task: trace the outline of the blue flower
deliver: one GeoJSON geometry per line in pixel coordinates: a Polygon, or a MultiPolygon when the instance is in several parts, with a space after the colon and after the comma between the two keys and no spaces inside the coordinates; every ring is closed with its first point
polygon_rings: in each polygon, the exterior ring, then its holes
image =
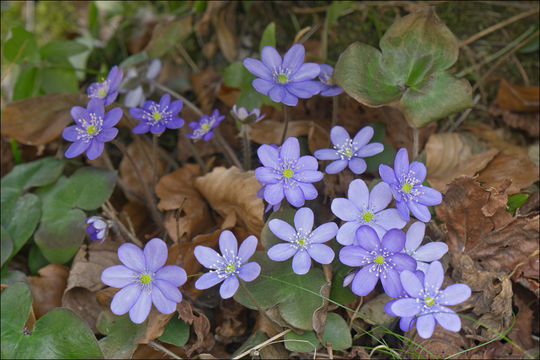
{"type": "Polygon", "coordinates": [[[319,78],[321,82],[321,89],[320,96],[331,97],[336,96],[342,93],[343,89],[337,85],[333,85],[331,77],[333,72],[333,68],[329,65],[325,64],[320,64],[320,71],[319,78]]]}
{"type": "Polygon", "coordinates": [[[430,242],[424,245],[420,246],[424,238],[425,230],[425,223],[417,221],[412,224],[407,231],[405,246],[403,252],[414,258],[417,262],[417,270],[420,270],[425,273],[430,263],[441,258],[448,250],[448,245],[442,242],[430,242]]]}
{"type": "Polygon", "coordinates": [[[325,171],[330,174],[334,174],[340,172],[348,166],[353,173],[357,174],[361,174],[366,170],[367,165],[363,158],[373,156],[383,151],[385,147],[380,143],[369,143],[374,133],[373,128],[369,126],[363,127],[355,136],[353,140],[351,140],[346,130],[340,126],[334,126],[330,133],[330,138],[335,149],[319,149],[314,152],[314,156],[320,160],[335,160],[326,167],[325,171]]]}
{"type": "Polygon", "coordinates": [[[284,55],[283,60],[275,48],[270,46],[266,46],[262,49],[261,56],[261,61],[255,59],[249,58],[244,59],[243,63],[247,70],[258,77],[252,81],[253,87],[259,92],[270,97],[273,101],[282,103],[286,105],[293,106],[297,104],[299,98],[309,98],[319,93],[321,86],[319,82],[312,80],[320,73],[320,66],[315,63],[304,63],[305,51],[304,46],[300,44],[295,44],[284,55]]]}
{"type": "Polygon", "coordinates": [[[316,198],[318,194],[316,188],[310,183],[322,180],[323,175],[321,171],[317,171],[318,165],[317,161],[312,155],[300,156],[300,148],[298,140],[294,137],[290,137],[284,141],[279,151],[275,147],[268,145],[261,145],[257,151],[259,159],[263,166],[255,169],[255,176],[264,187],[264,199],[271,205],[277,205],[285,197],[290,204],[296,207],[304,206],[305,200],[312,200],[316,198]]]}
{"type": "Polygon", "coordinates": [[[218,110],[215,109],[210,117],[206,115],[202,116],[198,122],[191,122],[187,125],[193,130],[193,133],[186,134],[186,137],[196,140],[203,139],[204,141],[208,141],[212,138],[213,134],[213,129],[219,125],[219,124],[225,117],[224,115],[220,115],[218,110]]]}
{"type": "Polygon", "coordinates": [[[260,109],[256,108],[249,111],[243,107],[237,107],[235,103],[230,113],[236,120],[243,124],[252,124],[257,122],[261,120],[265,117],[265,114],[260,115],[260,109]]]}
{"type": "Polygon", "coordinates": [[[409,221],[409,210],[419,220],[426,222],[430,221],[431,215],[427,206],[441,204],[442,198],[440,192],[422,184],[426,176],[426,168],[424,164],[416,161],[409,164],[408,155],[406,148],[401,148],[397,153],[395,158],[393,171],[389,166],[382,164],[379,167],[379,173],[382,180],[391,186],[393,195],[396,202],[396,206],[403,220],[409,221]]]}
{"type": "Polygon", "coordinates": [[[102,100],[105,106],[109,105],[114,102],[118,94],[118,88],[122,79],[123,73],[122,71],[118,69],[118,66],[114,66],[110,71],[107,77],[104,81],[92,83],[88,88],[87,91],[88,96],[93,99],[98,99],[102,100]]]}
{"type": "MultiPolygon", "coordinates": [[[[142,82],[155,79],[161,70],[162,64],[160,59],[156,58],[149,62],[146,73],[143,78],[138,74],[137,70],[134,66],[128,70],[120,87],[119,92],[121,93],[125,92],[124,105],[129,108],[143,106],[145,99],[145,93],[142,82]],[[130,85],[132,87],[128,90],[122,88],[130,85]]],[[[152,93],[154,89],[152,82],[149,82],[149,88],[147,93],[152,93]]]]}
{"type": "Polygon", "coordinates": [[[160,134],[164,132],[166,128],[171,129],[178,129],[184,125],[184,120],[176,115],[179,113],[183,106],[182,101],[176,100],[171,103],[169,94],[166,94],[161,97],[159,104],[153,101],[146,101],[142,109],[138,108],[133,108],[129,109],[129,112],[132,117],[141,122],[134,127],[132,131],[137,134],[142,134],[149,131],[154,134],[160,134]]]}
{"type": "Polygon", "coordinates": [[[305,207],[298,210],[294,217],[295,229],[285,221],[278,219],[273,219],[269,221],[268,225],[272,233],[279,238],[289,243],[280,243],[273,246],[267,252],[269,258],[275,261],[283,261],[288,259],[294,255],[292,266],[294,272],[299,275],[306,274],[309,270],[311,266],[311,259],[322,264],[330,264],[334,258],[334,252],[329,246],[322,244],[334,238],[337,232],[337,225],[333,222],[323,224],[313,230],[314,220],[314,215],[311,209],[305,207]]]}
{"type": "Polygon", "coordinates": [[[65,156],[68,158],[76,157],[86,151],[87,158],[94,161],[103,151],[104,143],[110,141],[115,138],[119,131],[114,127],[120,120],[123,114],[121,108],[114,108],[105,113],[103,100],[95,99],[91,99],[88,104],[86,109],[79,106],[74,106],[71,110],[71,114],[77,125],[68,126],[64,129],[62,135],[65,140],[73,142],[65,152],[65,156]]]}
{"type": "MultiPolygon", "coordinates": [[[[411,330],[414,325],[416,320],[414,316],[403,316],[400,320],[399,325],[401,330],[405,332],[411,330]]],[[[391,300],[386,303],[384,308],[386,313],[390,316],[397,316],[392,310],[392,306],[397,300],[405,298],[411,298],[404,289],[398,299],[391,300]]],[[[425,274],[421,270],[417,270],[412,273],[418,278],[418,280],[422,283],[424,282],[425,274]]]]}
{"type": "Polygon", "coordinates": [[[100,245],[104,241],[107,236],[108,228],[108,224],[106,220],[101,217],[97,216],[88,217],[85,222],[88,224],[86,230],[90,237],[91,241],[100,241],[100,245]]]}

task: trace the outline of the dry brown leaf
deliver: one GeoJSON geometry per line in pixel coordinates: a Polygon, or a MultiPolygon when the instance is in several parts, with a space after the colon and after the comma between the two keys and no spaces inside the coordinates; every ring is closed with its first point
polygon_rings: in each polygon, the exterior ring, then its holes
{"type": "Polygon", "coordinates": [[[162,335],[169,320],[173,317],[174,313],[168,314],[163,314],[158,311],[153,305],[146,321],[146,326],[145,331],[137,341],[140,344],[148,344],[148,343],[162,335]]]}
{"type": "Polygon", "coordinates": [[[538,112],[540,104],[540,89],[538,86],[530,87],[521,87],[514,84],[510,84],[506,80],[502,79],[499,86],[496,102],[499,108],[517,112],[538,112]]]}
{"type": "Polygon", "coordinates": [[[237,50],[235,32],[236,34],[236,10],[238,3],[236,2],[227,2],[227,6],[223,7],[212,15],[211,19],[217,36],[217,42],[222,53],[229,62],[234,62],[237,57],[237,50]]]}
{"type": "Polygon", "coordinates": [[[189,342],[184,347],[187,357],[191,357],[193,353],[197,352],[200,353],[209,350],[215,343],[213,336],[209,336],[210,330],[211,330],[210,323],[203,311],[191,304],[183,300],[181,303],[177,305],[177,310],[179,314],[179,318],[191,325],[191,330],[195,333],[196,337],[190,336],[189,342]]]}
{"type": "Polygon", "coordinates": [[[89,98],[83,94],[48,94],[40,96],[29,98],[7,104],[2,112],[1,121],[1,134],[5,136],[13,138],[22,144],[35,146],[49,143],[59,137],[66,126],[73,120],[69,112],[73,106],[86,106],[89,98]]]}
{"type": "Polygon", "coordinates": [[[310,127],[308,133],[308,143],[310,151],[313,154],[316,150],[326,148],[331,145],[330,141],[329,130],[322,126],[314,122],[311,122],[310,127]]]}
{"type": "Polygon", "coordinates": [[[186,164],[181,168],[161,178],[155,188],[157,196],[160,200],[157,207],[161,210],[167,210],[165,218],[165,226],[170,237],[175,241],[179,240],[177,234],[184,235],[189,239],[193,238],[196,235],[208,231],[214,224],[207,204],[197,189],[193,187],[195,179],[202,174],[198,165],[194,164],[186,164]],[[183,205],[183,209],[177,218],[177,211],[183,205]]]}
{"type": "MultiPolygon", "coordinates": [[[[283,122],[267,119],[251,125],[248,129],[248,133],[251,140],[260,144],[279,144],[281,140],[284,124],[283,122]]],[[[295,137],[308,135],[310,127],[311,121],[305,120],[299,120],[297,121],[292,121],[288,124],[287,137],[295,137]]]]}
{"type": "Polygon", "coordinates": [[[487,165],[499,151],[496,149],[490,149],[486,151],[482,149],[474,149],[471,145],[474,141],[463,134],[457,133],[439,133],[430,135],[425,147],[426,155],[427,180],[432,187],[444,193],[452,180],[460,176],[473,176],[487,165]]]}
{"type": "Polygon", "coordinates": [[[217,95],[218,99],[221,101],[226,105],[231,108],[236,104],[239,93],[240,95],[241,90],[237,88],[233,88],[228,86],[223,82],[221,82],[217,95]]]}
{"type": "Polygon", "coordinates": [[[211,207],[223,217],[226,219],[229,214],[234,213],[238,222],[252,234],[259,237],[264,224],[262,218],[263,218],[264,206],[263,201],[256,196],[256,192],[260,189],[260,184],[256,178],[253,171],[245,172],[235,167],[227,169],[223,167],[217,167],[211,172],[195,180],[195,186],[209,203],[211,207]]]}
{"type": "Polygon", "coordinates": [[[199,104],[201,105],[201,109],[203,113],[209,113],[212,111],[213,107],[217,94],[218,87],[221,79],[221,75],[217,74],[212,67],[209,67],[202,71],[202,72],[191,75],[191,82],[199,104]]]}
{"type": "MultiPolygon", "coordinates": [[[[412,340],[417,346],[414,347],[415,354],[417,354],[418,358],[422,358],[433,359],[428,353],[435,355],[435,359],[443,359],[469,348],[473,345],[471,341],[458,333],[451,332],[444,329],[437,325],[431,337],[427,339],[423,339],[416,333],[412,340]]],[[[469,354],[465,353],[460,355],[459,359],[469,359],[469,354]]]]}
{"type": "Polygon", "coordinates": [[[65,266],[54,264],[50,264],[38,270],[39,276],[30,276],[28,279],[33,298],[32,306],[37,320],[54,308],[62,306],[62,295],[66,286],[69,269],[65,266]]]}
{"type": "Polygon", "coordinates": [[[495,130],[488,126],[484,124],[478,124],[474,125],[466,125],[461,127],[461,129],[471,132],[471,133],[491,147],[499,149],[502,152],[509,155],[518,154],[527,154],[528,148],[524,146],[515,145],[515,144],[507,140],[510,134],[505,133],[505,129],[499,129],[495,130]]]}
{"type": "Polygon", "coordinates": [[[539,167],[530,161],[528,155],[524,154],[516,154],[508,155],[500,152],[494,159],[489,162],[485,169],[481,171],[477,180],[482,183],[492,187],[497,188],[508,179],[512,182],[507,190],[507,194],[515,194],[528,187],[539,179],[539,167]]]}
{"type": "Polygon", "coordinates": [[[529,136],[537,138],[540,136],[540,113],[514,113],[508,110],[501,109],[494,106],[489,107],[489,113],[494,116],[502,116],[503,121],[509,126],[513,128],[521,129],[527,132],[529,136]]]}
{"type": "Polygon", "coordinates": [[[216,313],[216,323],[221,324],[216,327],[215,332],[216,340],[220,342],[228,344],[229,343],[242,341],[244,335],[247,331],[247,327],[248,321],[246,308],[235,301],[231,299],[226,300],[221,300],[220,303],[219,309],[216,313]]]}

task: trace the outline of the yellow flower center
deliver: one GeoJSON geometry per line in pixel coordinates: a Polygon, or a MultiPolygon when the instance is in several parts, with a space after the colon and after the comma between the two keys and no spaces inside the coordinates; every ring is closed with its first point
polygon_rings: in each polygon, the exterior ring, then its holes
{"type": "Polygon", "coordinates": [[[277,78],[278,82],[282,84],[286,83],[288,80],[287,76],[284,74],[279,74],[277,78]]]}
{"type": "Polygon", "coordinates": [[[374,262],[379,265],[383,264],[384,262],[384,258],[381,256],[379,255],[374,258],[374,262]]]}
{"type": "Polygon", "coordinates": [[[207,123],[205,123],[201,125],[201,129],[206,132],[207,131],[210,129],[210,125],[207,123]]]}
{"type": "Polygon", "coordinates": [[[284,169],[282,175],[286,178],[291,178],[293,175],[294,174],[293,170],[289,169],[284,169]]]}
{"type": "Polygon", "coordinates": [[[151,281],[151,276],[147,274],[142,274],[139,278],[140,283],[142,283],[144,285],[148,285],[151,281]]]}
{"type": "Polygon", "coordinates": [[[304,246],[306,243],[305,239],[304,238],[300,238],[299,240],[298,238],[298,243],[300,246],[304,246]]]}
{"type": "Polygon", "coordinates": [[[348,148],[349,149],[344,150],[344,155],[349,158],[353,155],[353,153],[352,149],[348,148]]]}
{"type": "Polygon", "coordinates": [[[161,113],[157,112],[155,112],[152,114],[152,118],[157,121],[161,120],[162,116],[161,113]]]}
{"type": "Polygon", "coordinates": [[[404,183],[402,187],[402,191],[405,193],[410,193],[412,190],[413,186],[409,183],[404,183]]]}
{"type": "Polygon", "coordinates": [[[107,94],[107,90],[104,88],[100,88],[98,91],[98,95],[100,98],[104,98],[107,94]]]}
{"type": "Polygon", "coordinates": [[[86,129],[86,130],[89,135],[93,135],[96,134],[97,130],[97,127],[94,125],[89,125],[86,129]]]}
{"type": "Polygon", "coordinates": [[[235,267],[233,263],[230,263],[225,267],[225,271],[228,273],[230,273],[234,271],[235,269],[235,267]]]}
{"type": "Polygon", "coordinates": [[[364,222],[368,222],[372,221],[374,216],[372,212],[367,211],[362,215],[362,219],[364,222]]]}
{"type": "Polygon", "coordinates": [[[435,302],[435,299],[432,297],[426,297],[424,300],[425,304],[428,306],[433,306],[435,302]]]}

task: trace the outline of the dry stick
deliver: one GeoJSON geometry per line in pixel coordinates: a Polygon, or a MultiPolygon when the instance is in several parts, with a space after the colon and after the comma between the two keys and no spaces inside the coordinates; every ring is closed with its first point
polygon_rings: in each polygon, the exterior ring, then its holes
{"type": "Polygon", "coordinates": [[[284,144],[283,143],[285,140],[287,132],[289,120],[289,110],[287,105],[283,105],[283,106],[284,126],[280,144],[284,144]]]}
{"type": "Polygon", "coordinates": [[[473,93],[486,79],[489,75],[514,53],[522,47],[526,45],[526,44],[537,36],[539,35],[540,31],[536,31],[536,32],[523,41],[517,45],[509,52],[498,60],[476,83],[473,87],[472,89],[473,93]]]}
{"type": "Polygon", "coordinates": [[[539,8],[535,8],[526,12],[519,14],[497,24],[487,28],[480,32],[472,36],[466,40],[461,42],[458,47],[463,47],[463,46],[471,43],[485,36],[514,22],[539,12],[539,8]]]}
{"type": "Polygon", "coordinates": [[[140,241],[135,235],[135,233],[128,230],[126,228],[123,223],[119,220],[116,214],[116,211],[110,202],[107,200],[105,204],[104,203],[103,208],[105,211],[106,215],[112,219],[114,223],[114,226],[116,226],[120,232],[127,236],[132,242],[140,247],[143,247],[143,245],[140,241]]]}
{"type": "Polygon", "coordinates": [[[152,341],[148,343],[148,345],[155,349],[164,353],[174,359],[182,359],[181,357],[177,355],[173,352],[162,345],[155,341],[152,341]]]}
{"type": "Polygon", "coordinates": [[[354,320],[357,318],[357,315],[356,315],[358,312],[363,303],[363,297],[361,297],[358,305],[355,310],[356,311],[352,313],[351,318],[349,324],[349,332],[352,328],[354,320]]]}
{"type": "Polygon", "coordinates": [[[191,68],[193,72],[198,73],[200,73],[200,69],[199,68],[190,56],[186,51],[184,47],[182,46],[181,42],[178,42],[177,44],[177,48],[184,59],[188,64],[191,68]]]}
{"type": "MultiPolygon", "coordinates": [[[[529,86],[530,84],[529,78],[526,72],[518,58],[515,54],[516,53],[512,53],[511,56],[513,61],[517,67],[523,79],[524,83],[525,86],[529,86]]],[[[502,29],[502,32],[505,37],[505,40],[508,40],[510,37],[505,29],[502,29]]]]}
{"type": "Polygon", "coordinates": [[[233,150],[225,140],[220,133],[218,128],[213,128],[215,140],[217,141],[217,142],[221,147],[225,155],[231,164],[234,165],[240,169],[242,169],[242,165],[233,150]]]}
{"type": "Polygon", "coordinates": [[[126,156],[131,163],[133,168],[135,171],[138,178],[143,191],[143,193],[147,203],[147,207],[150,209],[152,217],[154,221],[158,226],[160,230],[164,229],[163,222],[160,214],[157,209],[155,201],[147,186],[137,165],[134,160],[123,145],[116,140],[110,141],[126,156]]]}
{"type": "Polygon", "coordinates": [[[287,329],[258,345],[252,348],[247,350],[233,358],[233,360],[241,359],[243,357],[250,354],[251,352],[259,349],[266,346],[268,344],[283,336],[292,331],[291,329],[287,329]]]}
{"type": "Polygon", "coordinates": [[[375,351],[382,348],[386,349],[394,354],[397,358],[401,358],[396,352],[387,346],[381,344],[372,349],[372,350],[369,355],[369,358],[371,358],[375,351]]]}
{"type": "Polygon", "coordinates": [[[155,187],[158,178],[157,169],[157,161],[158,163],[157,154],[157,135],[153,133],[152,142],[152,149],[153,157],[152,161],[153,177],[153,186],[155,187]]]}

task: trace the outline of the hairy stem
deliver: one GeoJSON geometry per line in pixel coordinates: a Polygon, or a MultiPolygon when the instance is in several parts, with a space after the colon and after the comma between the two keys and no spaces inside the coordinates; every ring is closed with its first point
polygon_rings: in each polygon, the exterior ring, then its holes
{"type": "Polygon", "coordinates": [[[280,144],[283,144],[284,140],[285,141],[288,128],[289,119],[290,115],[289,114],[289,110],[288,106],[284,105],[283,104],[283,108],[284,126],[280,144]]]}

